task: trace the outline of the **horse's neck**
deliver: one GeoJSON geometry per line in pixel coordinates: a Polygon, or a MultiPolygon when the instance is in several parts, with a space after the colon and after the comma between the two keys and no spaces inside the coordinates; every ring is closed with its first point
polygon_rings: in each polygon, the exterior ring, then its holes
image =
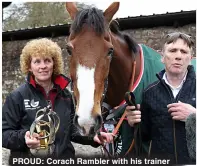
{"type": "MultiPolygon", "coordinates": [[[[113,107],[119,105],[124,99],[125,92],[129,91],[133,71],[132,66],[133,68],[134,55],[130,55],[132,54],[129,50],[127,44],[123,40],[116,37],[116,38],[112,36],[112,40],[114,48],[114,56],[112,59],[111,65],[110,66],[110,70],[108,78],[109,83],[108,84],[108,88],[106,96],[106,102],[112,106],[113,107]]],[[[136,81],[140,71],[140,56],[136,55],[136,69],[135,73],[134,82],[136,81]]]]}

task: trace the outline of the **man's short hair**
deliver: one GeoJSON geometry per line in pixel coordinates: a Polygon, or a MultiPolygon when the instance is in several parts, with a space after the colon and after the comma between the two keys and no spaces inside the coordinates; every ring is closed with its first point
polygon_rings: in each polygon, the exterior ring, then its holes
{"type": "Polygon", "coordinates": [[[194,45],[194,41],[193,43],[192,38],[191,36],[181,32],[175,32],[173,33],[167,34],[163,39],[163,48],[164,50],[164,46],[167,44],[173,43],[177,41],[179,39],[180,39],[184,40],[187,45],[191,50],[194,45]]]}

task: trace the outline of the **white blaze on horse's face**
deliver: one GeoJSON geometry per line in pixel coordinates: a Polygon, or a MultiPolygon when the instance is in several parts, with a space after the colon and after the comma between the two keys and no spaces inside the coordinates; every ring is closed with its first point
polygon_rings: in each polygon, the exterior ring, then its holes
{"type": "Polygon", "coordinates": [[[77,68],[77,87],[79,94],[78,108],[77,115],[79,116],[78,121],[78,122],[80,126],[84,126],[89,120],[91,122],[89,123],[94,123],[94,119],[91,117],[91,113],[94,105],[94,98],[95,84],[94,80],[95,68],[89,68],[85,66],[83,66],[79,64],[77,68]]]}

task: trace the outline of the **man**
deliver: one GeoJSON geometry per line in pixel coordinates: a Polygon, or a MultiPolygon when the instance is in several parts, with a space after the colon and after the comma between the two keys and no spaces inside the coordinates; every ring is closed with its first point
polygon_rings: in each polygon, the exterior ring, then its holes
{"type": "Polygon", "coordinates": [[[142,99],[141,108],[138,104],[138,110],[133,106],[127,106],[127,113],[128,123],[132,126],[137,123],[141,122],[142,138],[143,141],[151,141],[149,152],[149,157],[153,157],[166,159],[170,159],[170,164],[186,164],[195,163],[189,157],[187,145],[185,125],[186,120],[189,115],[196,112],[196,78],[195,74],[194,67],[190,65],[192,57],[192,49],[193,43],[190,36],[179,32],[178,32],[167,35],[165,38],[165,41],[162,52],[163,54],[162,60],[166,69],[157,74],[158,80],[150,85],[144,90],[142,99]]]}

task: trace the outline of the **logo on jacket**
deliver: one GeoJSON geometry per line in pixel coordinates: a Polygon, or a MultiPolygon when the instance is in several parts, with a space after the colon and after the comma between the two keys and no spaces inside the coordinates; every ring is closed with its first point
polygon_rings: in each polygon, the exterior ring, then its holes
{"type": "Polygon", "coordinates": [[[39,105],[39,101],[35,102],[33,98],[30,103],[31,106],[33,107],[37,107],[39,105]]]}
{"type": "Polygon", "coordinates": [[[34,99],[31,100],[31,101],[28,99],[24,99],[24,104],[26,109],[33,109],[39,107],[37,106],[41,107],[39,105],[39,101],[34,101],[34,99]]]}

